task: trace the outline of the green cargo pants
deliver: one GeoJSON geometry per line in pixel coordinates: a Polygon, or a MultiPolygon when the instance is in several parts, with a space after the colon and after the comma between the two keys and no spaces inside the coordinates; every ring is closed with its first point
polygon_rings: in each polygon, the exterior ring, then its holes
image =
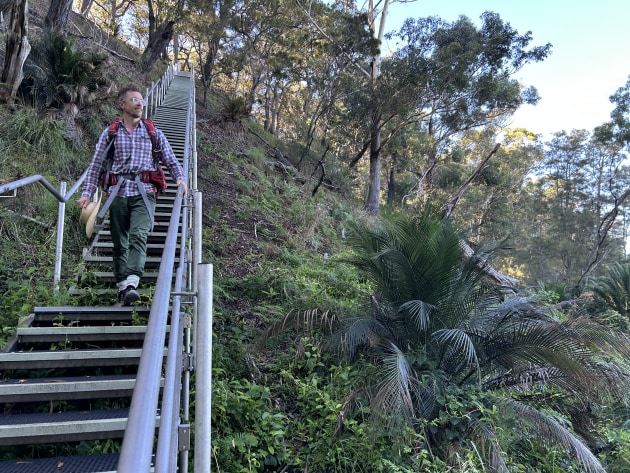
{"type": "MultiPolygon", "coordinates": [[[[111,234],[113,245],[113,271],[116,282],[125,281],[129,275],[136,275],[139,279],[143,275],[146,258],[147,239],[152,225],[150,214],[141,195],[127,197],[117,196],[113,201],[109,210],[111,234]]],[[[155,193],[148,193],[147,197],[154,213],[156,203],[155,193]]]]}

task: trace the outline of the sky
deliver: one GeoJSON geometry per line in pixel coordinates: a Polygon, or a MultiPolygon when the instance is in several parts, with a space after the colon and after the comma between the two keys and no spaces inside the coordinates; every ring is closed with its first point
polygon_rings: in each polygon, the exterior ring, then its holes
{"type": "Polygon", "coordinates": [[[412,3],[390,5],[386,26],[387,31],[397,30],[406,18],[419,18],[437,16],[451,23],[462,14],[471,19],[477,26],[481,25],[480,15],[486,11],[495,12],[521,34],[532,31],[531,47],[552,43],[551,54],[542,62],[528,64],[513,77],[526,86],[534,86],[542,98],[536,106],[523,105],[514,116],[510,127],[523,127],[548,139],[552,133],[564,130],[584,129],[588,131],[609,120],[613,105],[608,98],[626,84],[630,75],[630,0],[624,0],[528,0],[417,0],[412,3]]]}

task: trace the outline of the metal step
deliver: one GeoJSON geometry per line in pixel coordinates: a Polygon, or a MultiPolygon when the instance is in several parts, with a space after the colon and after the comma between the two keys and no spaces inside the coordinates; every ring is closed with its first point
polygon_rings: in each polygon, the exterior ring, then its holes
{"type": "MultiPolygon", "coordinates": [[[[62,306],[52,306],[50,307],[35,307],[33,310],[34,323],[79,323],[83,324],[96,323],[117,323],[132,322],[134,315],[148,316],[150,310],[144,306],[124,307],[100,306],[86,307],[62,306]]],[[[113,291],[107,290],[113,295],[113,291]]]]}
{"type": "Polygon", "coordinates": [[[119,341],[134,341],[143,340],[146,333],[146,326],[88,326],[84,327],[70,326],[62,327],[28,327],[18,328],[16,333],[19,343],[23,344],[28,343],[58,342],[62,341],[73,342],[119,341]]]}
{"type": "MultiPolygon", "coordinates": [[[[157,241],[161,241],[163,242],[166,238],[167,232],[167,228],[164,229],[156,227],[148,236],[148,242],[154,243],[157,241]]],[[[99,238],[103,238],[107,240],[111,240],[111,233],[109,229],[103,230],[99,232],[99,238]]]]}
{"type": "Polygon", "coordinates": [[[109,454],[86,456],[78,456],[74,457],[64,456],[49,458],[29,460],[17,460],[0,462],[0,473],[48,473],[57,472],[61,473],[65,472],[72,473],[116,473],[119,456],[118,452],[109,454]]]}
{"type": "Polygon", "coordinates": [[[85,367],[123,366],[138,365],[142,349],[138,348],[132,349],[107,349],[77,350],[51,351],[31,351],[0,353],[0,370],[58,368],[85,367]]]}
{"type": "Polygon", "coordinates": [[[36,402],[60,400],[91,399],[122,397],[131,396],[135,382],[135,375],[111,375],[109,376],[94,376],[47,378],[13,379],[0,381],[0,402],[4,403],[27,402],[36,402]]]}
{"type": "Polygon", "coordinates": [[[110,410],[76,411],[53,413],[21,414],[6,416],[0,416],[0,446],[9,446],[55,442],[70,442],[88,440],[111,439],[122,438],[127,423],[128,409],[111,409],[110,410]]]}
{"type": "MultiPolygon", "coordinates": [[[[107,264],[112,263],[113,259],[111,255],[110,256],[104,255],[88,255],[84,258],[84,262],[89,263],[103,263],[107,264]]],[[[160,264],[162,260],[162,256],[147,256],[146,258],[145,267],[155,266],[160,264]]],[[[179,257],[176,257],[174,261],[177,263],[179,262],[179,257]]]]}
{"type": "MultiPolygon", "coordinates": [[[[112,271],[90,271],[89,273],[92,277],[96,277],[100,283],[115,283],[115,277],[112,271]]],[[[159,272],[157,271],[145,271],[140,282],[144,284],[154,282],[157,280],[159,272]]],[[[177,275],[173,272],[173,278],[177,275]]]]}
{"type": "MultiPolygon", "coordinates": [[[[162,255],[164,247],[163,243],[159,243],[149,242],[147,245],[147,255],[162,255]]],[[[106,241],[99,239],[98,241],[93,243],[92,248],[102,251],[111,251],[113,247],[112,240],[106,241]]],[[[178,242],[177,246],[178,250],[180,248],[180,244],[178,242]]]]}

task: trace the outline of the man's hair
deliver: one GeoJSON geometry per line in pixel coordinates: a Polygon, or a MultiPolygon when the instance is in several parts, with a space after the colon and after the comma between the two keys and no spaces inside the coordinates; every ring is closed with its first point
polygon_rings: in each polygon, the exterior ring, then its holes
{"type": "Polygon", "coordinates": [[[128,92],[135,92],[142,93],[140,89],[136,84],[131,83],[121,89],[120,90],[118,94],[118,99],[119,101],[123,100],[128,92]]]}

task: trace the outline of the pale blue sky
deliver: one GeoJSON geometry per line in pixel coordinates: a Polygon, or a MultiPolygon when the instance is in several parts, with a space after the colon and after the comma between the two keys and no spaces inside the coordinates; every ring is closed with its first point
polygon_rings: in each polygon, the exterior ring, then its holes
{"type": "Polygon", "coordinates": [[[525,66],[515,77],[526,85],[532,85],[538,89],[541,99],[537,106],[525,106],[515,114],[511,127],[524,127],[547,138],[550,133],[563,130],[584,129],[589,131],[609,119],[613,106],[608,99],[618,88],[625,85],[630,75],[630,0],[603,0],[578,2],[574,0],[447,0],[436,1],[418,0],[412,3],[402,4],[395,3],[390,6],[390,14],[386,26],[388,31],[399,28],[404,19],[437,16],[448,21],[454,21],[460,15],[468,16],[477,26],[481,24],[480,15],[485,11],[494,11],[521,34],[531,30],[533,38],[531,45],[553,44],[552,53],[545,61],[525,66]]]}

